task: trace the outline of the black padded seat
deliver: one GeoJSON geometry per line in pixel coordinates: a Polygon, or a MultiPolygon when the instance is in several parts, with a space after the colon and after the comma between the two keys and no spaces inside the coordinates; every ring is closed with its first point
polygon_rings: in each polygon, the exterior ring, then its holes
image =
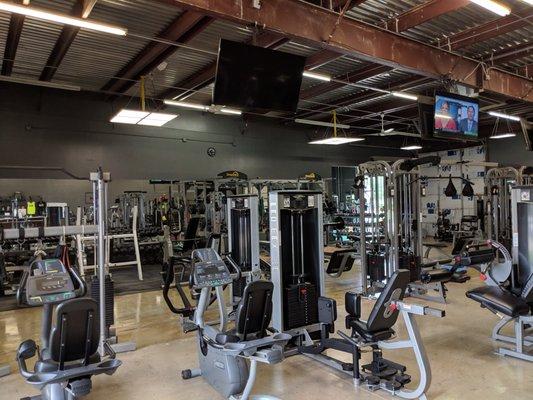
{"type": "Polygon", "coordinates": [[[449,245],[445,243],[431,242],[426,242],[422,244],[424,245],[422,246],[437,248],[445,248],[449,245]]]}
{"type": "Polygon", "coordinates": [[[363,337],[365,341],[369,342],[373,342],[383,340],[387,340],[391,338],[395,333],[395,331],[391,329],[387,329],[374,332],[369,331],[368,327],[366,322],[358,320],[350,320],[349,323],[349,327],[353,328],[358,333],[363,337]]]}
{"type": "Polygon", "coordinates": [[[422,282],[424,283],[443,282],[447,282],[452,279],[454,273],[450,270],[442,268],[436,268],[438,269],[433,269],[423,272],[420,277],[422,282]]]}
{"type": "Polygon", "coordinates": [[[490,286],[483,286],[466,292],[466,296],[471,299],[478,302],[483,306],[495,312],[499,312],[513,318],[520,316],[529,314],[530,307],[522,298],[514,296],[509,292],[505,291],[498,287],[490,286]]]}

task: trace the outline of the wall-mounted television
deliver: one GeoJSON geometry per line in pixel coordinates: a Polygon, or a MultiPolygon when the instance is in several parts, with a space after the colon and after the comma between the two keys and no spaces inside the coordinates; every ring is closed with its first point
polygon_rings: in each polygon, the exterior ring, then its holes
{"type": "Polygon", "coordinates": [[[433,104],[427,104],[419,102],[418,104],[419,118],[421,138],[425,139],[429,139],[433,138],[434,128],[434,112],[435,110],[433,104]]]}
{"type": "Polygon", "coordinates": [[[475,99],[450,93],[437,93],[435,97],[434,120],[434,137],[467,140],[478,140],[478,135],[479,107],[479,102],[475,99]]]}
{"type": "Polygon", "coordinates": [[[305,61],[304,57],[283,52],[231,41],[222,39],[219,45],[217,68],[213,97],[213,104],[238,108],[244,111],[269,111],[296,112],[297,108],[305,61]]]}

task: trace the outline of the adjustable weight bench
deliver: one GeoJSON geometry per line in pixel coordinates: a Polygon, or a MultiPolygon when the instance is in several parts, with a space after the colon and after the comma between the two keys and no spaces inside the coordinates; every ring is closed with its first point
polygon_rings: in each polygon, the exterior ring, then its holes
{"type": "Polygon", "coordinates": [[[496,341],[500,341],[513,344],[515,349],[503,348],[499,348],[497,353],[533,362],[533,355],[528,348],[533,346],[533,318],[532,312],[533,304],[533,273],[524,286],[520,293],[514,293],[513,291],[497,286],[485,286],[470,290],[466,294],[467,297],[479,303],[484,308],[485,308],[502,318],[494,327],[492,333],[492,339],[496,341]],[[502,335],[501,330],[510,323],[514,323],[514,336],[502,335]],[[532,334],[528,336],[528,332],[532,334]]]}
{"type": "Polygon", "coordinates": [[[334,278],[339,278],[342,274],[342,273],[350,271],[352,269],[356,256],[356,249],[352,248],[348,248],[342,249],[336,251],[332,254],[326,269],[326,273],[330,276],[334,278]]]}

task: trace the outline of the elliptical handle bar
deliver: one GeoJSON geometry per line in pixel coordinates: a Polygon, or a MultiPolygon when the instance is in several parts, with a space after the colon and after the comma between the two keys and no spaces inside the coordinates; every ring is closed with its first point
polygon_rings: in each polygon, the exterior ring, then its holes
{"type": "Polygon", "coordinates": [[[83,297],[86,295],[87,291],[87,286],[85,282],[81,277],[76,267],[72,266],[69,270],[69,272],[74,278],[79,285],[79,288],[75,290],[76,296],[77,297],[83,297]]]}

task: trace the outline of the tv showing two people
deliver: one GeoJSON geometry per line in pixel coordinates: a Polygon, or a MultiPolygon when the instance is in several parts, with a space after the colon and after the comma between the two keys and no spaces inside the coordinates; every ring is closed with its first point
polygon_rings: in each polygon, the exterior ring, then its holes
{"type": "Polygon", "coordinates": [[[435,99],[435,135],[443,137],[459,137],[477,139],[478,135],[478,126],[479,106],[477,102],[471,99],[453,95],[437,95],[435,99]]]}

